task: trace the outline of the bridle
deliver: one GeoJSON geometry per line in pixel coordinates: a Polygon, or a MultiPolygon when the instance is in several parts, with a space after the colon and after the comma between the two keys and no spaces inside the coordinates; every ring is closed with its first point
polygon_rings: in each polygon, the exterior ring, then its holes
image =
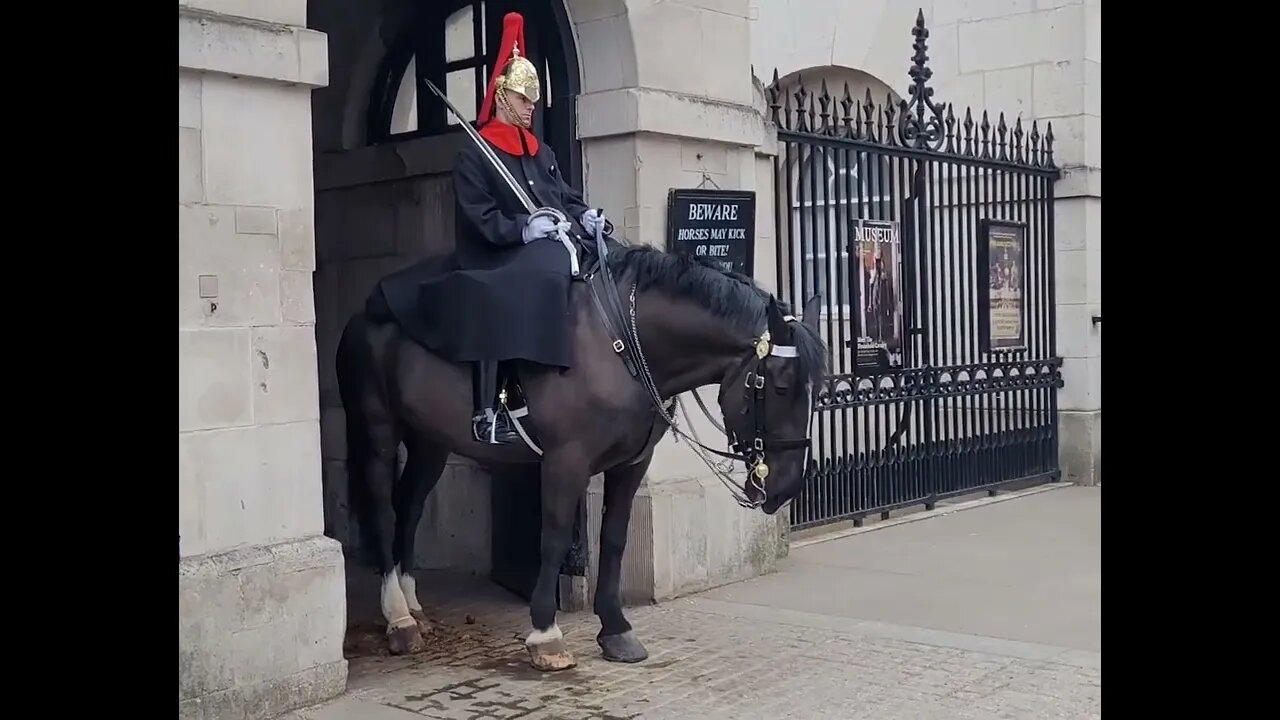
{"type": "MultiPolygon", "coordinates": [[[[743,386],[744,412],[749,408],[753,419],[751,437],[742,437],[737,432],[718,424],[695,391],[694,396],[709,418],[729,439],[732,452],[724,452],[707,446],[678,427],[674,413],[674,402],[668,411],[647,363],[639,338],[636,314],[637,284],[633,282],[629,294],[629,311],[624,322],[626,338],[616,330],[605,307],[606,303],[612,306],[618,316],[622,315],[615,284],[606,259],[607,250],[602,237],[602,226],[596,226],[596,237],[598,270],[605,278],[603,293],[599,291],[590,271],[584,278],[590,287],[602,321],[613,340],[613,350],[620,356],[630,372],[645,388],[658,414],[677,437],[683,437],[716,477],[723,483],[741,507],[755,509],[761,506],[767,497],[764,482],[771,471],[765,459],[770,452],[810,448],[809,432],[812,422],[812,388],[804,388],[810,399],[810,410],[804,438],[777,437],[770,433],[766,421],[766,387],[770,384],[766,360],[770,357],[798,359],[797,346],[774,344],[767,328],[754,342],[753,351],[737,365],[736,370],[754,363],[754,367],[746,370],[743,386]],[[759,499],[752,500],[706,453],[710,453],[734,461],[741,461],[746,465],[749,481],[759,495],[759,499]]],[[[786,323],[799,322],[794,316],[785,316],[786,323]]]]}
{"type": "MultiPolygon", "coordinates": [[[[738,453],[733,459],[741,459],[747,466],[753,486],[760,491],[761,496],[765,495],[763,483],[770,471],[766,461],[766,452],[800,449],[808,450],[811,444],[807,424],[805,438],[777,437],[770,433],[766,424],[766,387],[769,383],[766,361],[768,357],[798,358],[797,346],[773,344],[769,331],[765,330],[755,343],[755,353],[744,360],[739,366],[754,363],[755,367],[745,372],[743,398],[750,410],[753,424],[751,437],[743,438],[726,424],[722,430],[730,440],[730,447],[738,453]]],[[[710,411],[697,399],[710,419],[710,411]]],[[[796,318],[788,316],[787,322],[796,322],[796,318]]]]}
{"type": "MultiPolygon", "coordinates": [[[[636,285],[632,284],[630,295],[630,322],[628,328],[632,347],[639,358],[639,379],[646,388],[660,416],[670,427],[674,434],[688,441],[695,452],[727,489],[741,507],[755,510],[768,498],[764,483],[770,472],[765,456],[770,452],[810,448],[811,442],[808,433],[812,419],[811,407],[805,438],[785,438],[772,435],[768,429],[766,419],[766,390],[769,375],[766,359],[770,357],[798,358],[796,346],[773,344],[768,329],[756,340],[753,352],[738,364],[737,368],[754,363],[754,368],[747,370],[743,385],[744,413],[749,407],[753,422],[751,436],[744,438],[727,425],[720,426],[694,391],[695,396],[710,420],[726,435],[734,452],[724,452],[707,446],[678,427],[673,411],[667,412],[647,363],[639,339],[636,321],[636,285]],[[710,453],[729,460],[743,462],[748,472],[748,480],[758,493],[758,499],[751,499],[726,473],[704,454],[710,453]]],[[[788,322],[796,322],[796,318],[788,316],[788,322]]]]}

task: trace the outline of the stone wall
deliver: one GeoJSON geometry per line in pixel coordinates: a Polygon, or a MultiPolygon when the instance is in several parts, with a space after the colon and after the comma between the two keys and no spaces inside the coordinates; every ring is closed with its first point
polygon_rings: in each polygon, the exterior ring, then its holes
{"type": "Polygon", "coordinates": [[[305,2],[192,1],[179,3],[179,697],[181,717],[267,717],[338,694],[345,687],[346,665],[341,648],[345,615],[343,562],[339,545],[322,535],[319,414],[311,273],[314,268],[310,93],[328,80],[325,35],[305,29],[305,2]]]}

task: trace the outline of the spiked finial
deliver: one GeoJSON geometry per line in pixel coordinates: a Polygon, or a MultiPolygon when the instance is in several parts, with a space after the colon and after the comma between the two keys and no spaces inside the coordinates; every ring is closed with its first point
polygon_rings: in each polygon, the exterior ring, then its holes
{"type": "Polygon", "coordinates": [[[855,105],[855,101],[852,98],[848,82],[846,81],[843,88],[844,92],[840,104],[842,110],[841,121],[843,128],[843,136],[851,138],[856,137],[857,131],[857,127],[852,124],[856,121],[850,112],[855,105]]]}
{"type": "Polygon", "coordinates": [[[1040,144],[1041,136],[1038,127],[1038,121],[1033,120],[1032,129],[1030,137],[1030,142],[1031,148],[1029,161],[1033,166],[1038,167],[1041,165],[1041,156],[1040,144]]]}
{"type": "Polygon", "coordinates": [[[832,99],[827,86],[826,80],[824,77],[821,83],[818,98],[820,109],[821,125],[817,128],[821,133],[830,135],[834,134],[833,127],[830,122],[831,113],[829,109],[832,99]]]}
{"type": "Polygon", "coordinates": [[[1055,167],[1053,155],[1053,146],[1054,138],[1052,126],[1052,122],[1047,122],[1047,128],[1045,138],[1045,144],[1044,167],[1055,167]]]}
{"type": "Polygon", "coordinates": [[[1013,161],[1020,164],[1024,162],[1024,133],[1022,128],[1021,115],[1019,115],[1016,121],[1013,133],[1015,153],[1012,157],[1013,161]]]}
{"type": "Polygon", "coordinates": [[[779,114],[780,106],[778,99],[780,90],[779,85],[780,83],[778,70],[775,68],[773,74],[772,81],[766,90],[768,101],[768,106],[771,120],[775,126],[780,126],[779,119],[779,114]]]}
{"type": "Polygon", "coordinates": [[[913,81],[908,91],[912,101],[902,103],[902,113],[897,130],[904,145],[918,149],[939,150],[943,142],[943,118],[941,110],[932,99],[934,91],[928,84],[933,72],[928,66],[928,43],[929,31],[925,25],[923,12],[920,8],[912,32],[914,37],[912,63],[908,74],[913,81]]]}
{"type": "Polygon", "coordinates": [[[985,109],[982,115],[982,119],[980,127],[982,134],[982,146],[981,157],[984,159],[991,159],[990,146],[991,141],[990,132],[992,128],[989,119],[988,113],[985,109]]]}

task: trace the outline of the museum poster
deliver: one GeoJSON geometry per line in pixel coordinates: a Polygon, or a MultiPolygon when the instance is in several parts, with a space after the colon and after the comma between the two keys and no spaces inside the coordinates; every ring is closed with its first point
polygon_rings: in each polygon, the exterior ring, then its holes
{"type": "Polygon", "coordinates": [[[1026,225],[1018,222],[986,219],[982,222],[979,249],[979,287],[985,290],[979,300],[979,319],[983,347],[986,352],[1009,352],[1026,348],[1026,225]]]}
{"type": "Polygon", "coordinates": [[[849,270],[854,304],[852,315],[856,340],[855,362],[859,373],[872,373],[902,366],[904,350],[901,229],[898,221],[854,219],[850,234],[849,270]]]}

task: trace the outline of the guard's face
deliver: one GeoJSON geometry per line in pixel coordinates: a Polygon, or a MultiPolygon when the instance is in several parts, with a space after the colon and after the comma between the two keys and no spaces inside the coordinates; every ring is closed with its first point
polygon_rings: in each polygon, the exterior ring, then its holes
{"type": "Polygon", "coordinates": [[[512,120],[517,121],[512,124],[516,124],[526,127],[531,127],[534,107],[534,103],[518,92],[507,92],[506,96],[511,109],[515,116],[512,120]]]}

